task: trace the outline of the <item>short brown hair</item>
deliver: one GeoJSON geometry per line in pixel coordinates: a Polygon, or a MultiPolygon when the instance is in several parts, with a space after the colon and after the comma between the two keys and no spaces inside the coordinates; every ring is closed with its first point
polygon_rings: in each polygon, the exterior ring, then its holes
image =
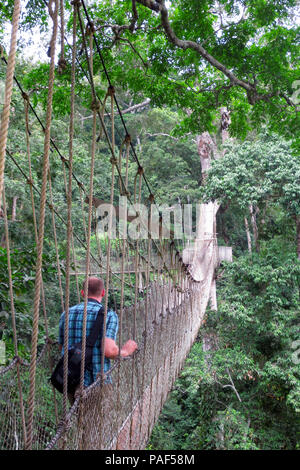
{"type": "MultiPolygon", "coordinates": [[[[88,280],[88,297],[93,296],[101,296],[102,293],[104,288],[104,284],[103,280],[95,277],[90,277],[88,280]]],[[[84,282],[82,288],[84,292],[85,290],[85,282],[84,282]]]]}

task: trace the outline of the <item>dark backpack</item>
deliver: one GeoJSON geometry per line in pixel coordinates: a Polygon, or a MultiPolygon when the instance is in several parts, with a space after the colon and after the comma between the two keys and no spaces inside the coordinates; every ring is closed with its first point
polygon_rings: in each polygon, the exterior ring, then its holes
{"type": "MultiPolygon", "coordinates": [[[[76,389],[80,382],[80,378],[82,357],[82,343],[79,342],[69,347],[68,352],[68,370],[67,389],[68,393],[74,394],[76,389]]],[[[102,306],[99,310],[93,327],[89,335],[86,339],[85,362],[84,370],[91,370],[93,353],[93,348],[100,334],[102,339],[103,333],[104,310],[102,306]]],[[[50,378],[50,381],[54,388],[63,394],[64,370],[64,355],[62,355],[55,368],[50,378]]]]}

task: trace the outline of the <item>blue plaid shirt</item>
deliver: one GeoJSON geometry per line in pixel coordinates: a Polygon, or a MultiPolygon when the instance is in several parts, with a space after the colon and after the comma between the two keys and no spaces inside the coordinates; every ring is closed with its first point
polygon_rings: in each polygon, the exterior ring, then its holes
{"type": "MultiPolygon", "coordinates": [[[[82,329],[83,323],[84,303],[81,303],[74,306],[69,309],[69,339],[68,343],[69,347],[82,340],[82,329]]],[[[87,387],[95,381],[99,372],[101,372],[101,357],[100,353],[101,341],[100,335],[93,348],[92,371],[85,371],[84,384],[87,387]]],[[[93,326],[99,310],[102,305],[95,299],[88,298],[87,307],[87,315],[86,336],[88,336],[93,326]]],[[[116,340],[118,329],[118,315],[113,311],[111,310],[107,312],[106,325],[106,337],[116,340]]],[[[64,345],[64,334],[65,312],[63,312],[60,319],[59,326],[59,344],[64,345]]],[[[105,357],[104,360],[104,373],[108,372],[110,368],[110,359],[105,357]]],[[[62,348],[62,354],[64,352],[62,348]]]]}

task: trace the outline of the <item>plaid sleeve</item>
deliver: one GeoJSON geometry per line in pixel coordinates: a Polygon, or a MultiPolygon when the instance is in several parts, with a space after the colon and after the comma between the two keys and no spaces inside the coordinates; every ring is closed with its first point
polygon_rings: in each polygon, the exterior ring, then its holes
{"type": "Polygon", "coordinates": [[[59,336],[58,341],[60,345],[63,345],[64,343],[64,317],[65,317],[64,313],[63,313],[60,318],[59,325],[59,336]]]}
{"type": "Polygon", "coordinates": [[[110,338],[116,341],[117,334],[118,330],[118,318],[117,314],[113,311],[112,310],[108,312],[107,311],[106,328],[106,337],[109,338],[110,338]]]}

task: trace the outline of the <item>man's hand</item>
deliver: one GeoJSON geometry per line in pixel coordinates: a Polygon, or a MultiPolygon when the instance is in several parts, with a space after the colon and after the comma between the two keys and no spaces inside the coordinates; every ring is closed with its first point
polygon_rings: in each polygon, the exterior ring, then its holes
{"type": "Polygon", "coordinates": [[[128,340],[123,346],[120,352],[121,357],[127,357],[134,353],[138,348],[138,346],[136,342],[132,340],[128,340]]]}
{"type": "Polygon", "coordinates": [[[124,344],[119,353],[119,349],[116,343],[113,339],[107,338],[105,338],[105,344],[104,351],[105,357],[112,359],[116,358],[120,353],[121,358],[122,357],[127,357],[134,353],[137,350],[138,346],[136,342],[132,340],[129,340],[124,344]]]}

